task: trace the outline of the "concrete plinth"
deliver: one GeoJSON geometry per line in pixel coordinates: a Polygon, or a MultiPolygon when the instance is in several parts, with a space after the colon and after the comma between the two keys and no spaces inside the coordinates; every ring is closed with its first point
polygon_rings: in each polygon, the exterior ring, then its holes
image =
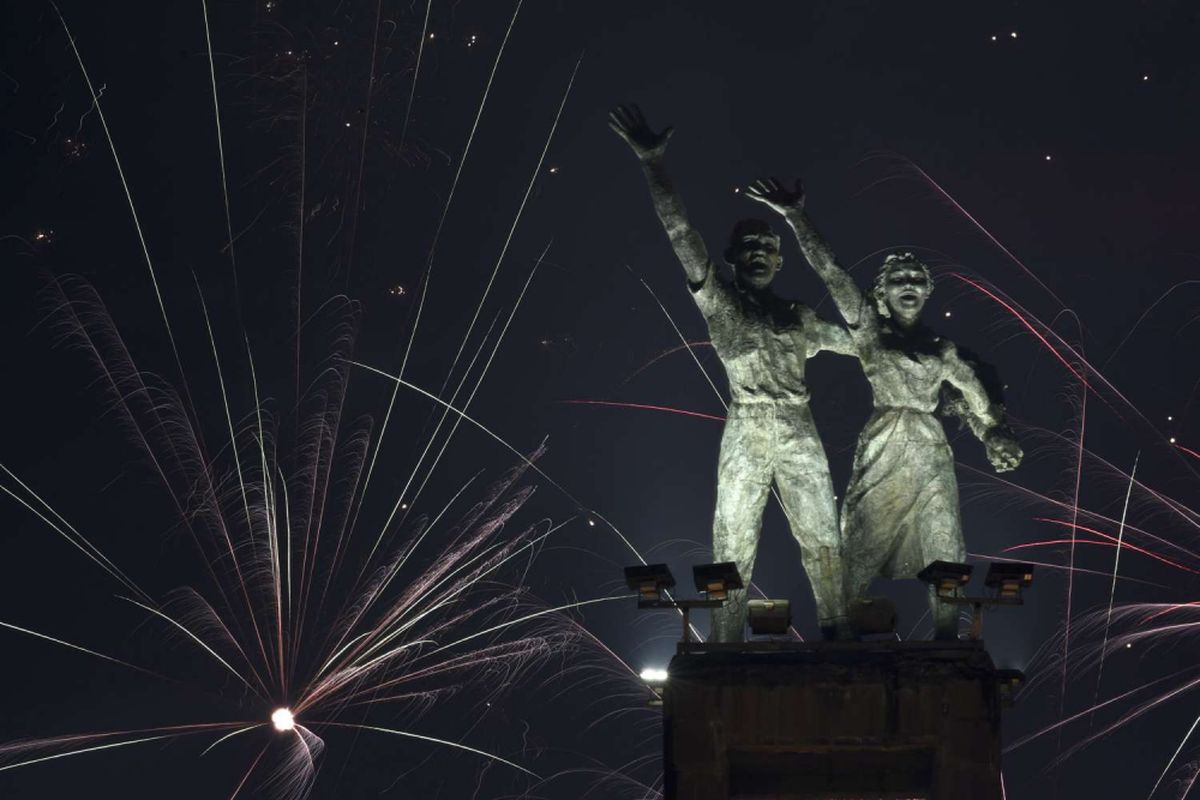
{"type": "Polygon", "coordinates": [[[710,651],[681,654],[672,660],[664,693],[664,761],[666,800],[850,800],[1000,800],[1000,705],[994,665],[980,643],[888,643],[790,643],[771,652],[710,651]]]}

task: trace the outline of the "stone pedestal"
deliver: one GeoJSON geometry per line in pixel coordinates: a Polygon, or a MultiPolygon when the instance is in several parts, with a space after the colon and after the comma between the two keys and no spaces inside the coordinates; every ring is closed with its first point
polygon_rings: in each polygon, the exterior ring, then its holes
{"type": "Polygon", "coordinates": [[[983,800],[1000,800],[1000,704],[994,665],[980,643],[881,643],[791,643],[739,650],[726,646],[678,655],[672,660],[664,693],[664,763],[666,800],[983,800]]]}

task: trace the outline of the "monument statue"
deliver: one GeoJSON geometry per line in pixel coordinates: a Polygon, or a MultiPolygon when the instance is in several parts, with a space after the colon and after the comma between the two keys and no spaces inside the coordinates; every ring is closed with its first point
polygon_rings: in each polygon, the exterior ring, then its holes
{"type": "MultiPolygon", "coordinates": [[[[941,424],[934,414],[944,382],[956,390],[954,405],[972,431],[983,442],[990,462],[999,473],[1017,468],[1023,452],[1004,420],[1004,407],[990,396],[973,367],[950,342],[922,325],[918,317],[934,286],[929,269],[911,253],[888,255],[881,266],[870,291],[863,293],[836,260],[832,250],[813,227],[804,209],[804,194],[798,181],[793,192],[772,178],[755,183],[746,194],[782,214],[797,236],[802,253],[825,283],[846,325],[873,393],[874,411],[859,437],[851,477],[841,511],[844,562],[847,569],[847,598],[863,598],[873,577],[910,578],[933,560],[963,562],[965,553],[953,456],[941,424]]],[[[938,602],[931,588],[930,599],[936,639],[957,639],[958,607],[938,602]]]]}
{"type": "MultiPolygon", "coordinates": [[[[854,346],[845,329],[818,319],[808,307],[778,297],[769,288],[781,265],[778,235],[761,219],[744,219],[735,224],[724,257],[733,270],[729,278],[710,259],[703,240],[689,223],[685,209],[667,174],[663,157],[673,129],[653,132],[636,106],[621,106],[610,112],[609,126],[628,144],[640,160],[657,213],[686,274],[691,293],[707,323],[712,344],[725,369],[732,396],[720,446],[717,493],[713,530],[714,561],[734,561],[747,586],[752,576],[764,507],[773,482],[800,552],[816,601],[818,619],[823,635],[830,639],[847,633],[841,546],[833,491],[826,456],[809,408],[805,361],[823,350],[853,355],[854,346]]],[[[713,611],[712,642],[735,642],[743,639],[746,611],[745,589],[733,592],[724,608],[713,611]]]]}

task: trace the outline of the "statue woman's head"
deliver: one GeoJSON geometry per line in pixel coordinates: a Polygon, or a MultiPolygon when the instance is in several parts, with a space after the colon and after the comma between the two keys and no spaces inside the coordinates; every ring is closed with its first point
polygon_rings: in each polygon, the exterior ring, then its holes
{"type": "Polygon", "coordinates": [[[933,281],[929,268],[911,253],[898,253],[887,256],[878,272],[873,285],[873,294],[879,314],[893,319],[902,326],[906,327],[915,324],[926,301],[933,291],[933,281]]]}

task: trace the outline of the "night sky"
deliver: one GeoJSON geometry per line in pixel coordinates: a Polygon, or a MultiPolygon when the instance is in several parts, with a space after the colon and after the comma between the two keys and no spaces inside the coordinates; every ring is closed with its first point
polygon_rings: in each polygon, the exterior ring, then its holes
{"type": "MultiPolygon", "coordinates": [[[[462,158],[515,3],[465,0],[424,2],[212,0],[208,4],[229,205],[228,228],[202,3],[61,3],[96,91],[143,233],[198,423],[224,471],[229,432],[212,352],[218,350],[235,427],[254,422],[254,381],[284,450],[296,426],[297,388],[309,397],[332,366],[350,375],[342,419],[384,418],[393,383],[329,355],[343,320],[356,309],[353,360],[395,375],[413,329],[425,274],[428,290],[404,378],[448,399],[469,364],[461,408],[498,340],[499,348],[467,413],[522,454],[548,448],[518,485],[536,488],[500,535],[566,524],[495,580],[526,589],[522,609],[622,594],[621,567],[637,559],[614,528],[650,561],[668,561],[683,585],[693,564],[707,561],[719,434],[722,406],[680,336],[727,397],[724,378],[630,152],[605,126],[611,106],[637,101],[654,127],[675,126],[667,163],[711,254],[719,253],[736,219],[767,214],[737,190],[760,176],[804,177],[810,216],[864,287],[888,251],[915,251],[935,270],[927,324],[997,367],[1026,463],[998,480],[977,441],[952,428],[969,553],[1040,561],[1027,606],[989,615],[984,636],[997,666],[1025,669],[1032,681],[1005,723],[1008,798],[1185,796],[1200,765],[1195,655],[1200,469],[1197,178],[1200,174],[1200,13],[1189,3],[582,2],[526,0],[517,14],[464,163],[462,158]],[[1103,674],[1097,682],[1120,518],[1136,458],[1103,674]],[[1026,737],[1132,690],[1139,690],[1026,743],[1026,737]],[[297,295],[304,323],[297,357],[297,295]]],[[[232,564],[200,559],[161,481],[118,413],[96,360],[74,344],[54,283],[95,287],[139,368],[180,389],[180,372],[106,133],[54,6],[37,1],[2,4],[0,76],[2,323],[5,363],[0,486],[22,497],[24,481],[157,601],[188,585],[208,596],[232,564]]],[[[541,782],[470,753],[366,731],[328,729],[313,797],[548,798],[652,796],[660,776],[658,725],[633,670],[666,664],[678,635],[677,618],[636,612],[631,599],[539,619],[578,638],[520,671],[479,675],[428,702],[345,709],[340,719],[437,736],[497,754],[550,779],[541,782]]],[[[166,674],[156,679],[8,628],[0,628],[0,741],[267,717],[271,712],[177,630],[118,597],[129,592],[8,494],[0,501],[0,620],[166,674]]],[[[0,755],[0,797],[229,797],[262,751],[239,796],[268,796],[277,754],[264,728],[202,753],[218,736],[192,734],[3,771],[4,765],[56,751],[0,755]]],[[[459,518],[519,457],[471,423],[462,423],[394,536],[405,537],[478,474],[449,516],[459,518]]],[[[362,514],[362,529],[379,532],[394,504],[414,498],[404,487],[438,422],[440,407],[411,389],[399,391],[362,514]]],[[[855,361],[823,354],[808,364],[812,404],[840,494],[871,396],[855,361]]],[[[780,510],[769,505],[754,581],[769,596],[791,598],[801,635],[817,636],[811,594],[780,510]]],[[[787,234],[777,292],[837,316],[787,234]]],[[[928,636],[921,585],[877,584],[901,606],[900,635],[928,636]]],[[[436,527],[401,579],[414,582],[449,542],[436,527]]],[[[345,556],[356,571],[375,536],[364,534],[345,556]]]]}

